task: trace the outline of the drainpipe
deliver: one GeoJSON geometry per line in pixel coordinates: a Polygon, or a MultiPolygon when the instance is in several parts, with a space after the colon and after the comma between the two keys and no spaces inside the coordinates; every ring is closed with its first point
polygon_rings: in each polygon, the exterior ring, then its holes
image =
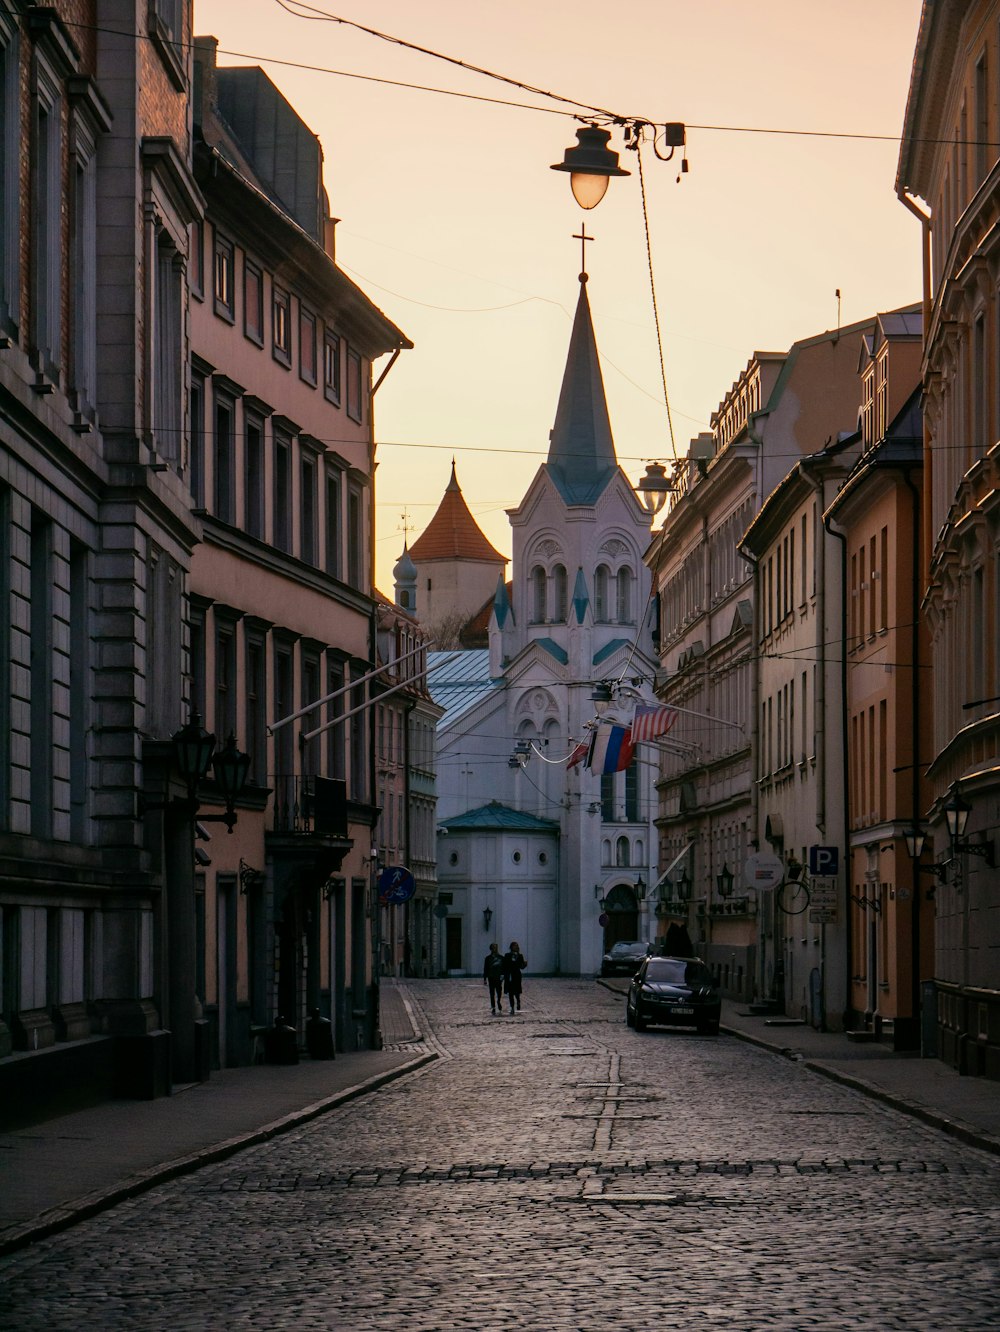
{"type": "MultiPolygon", "coordinates": [[[[920,221],[922,232],[922,330],[925,367],[922,377],[926,388],[926,360],[931,328],[932,298],[931,241],[931,214],[919,206],[905,190],[897,189],[897,198],[920,221]]],[[[926,559],[933,548],[932,533],[933,462],[925,427],[923,447],[923,501],[922,506],[923,552],[926,559]]],[[[927,570],[921,570],[923,585],[927,582],[927,570]]]]}
{"type": "MultiPolygon", "coordinates": [[[[752,651],[754,660],[751,672],[751,704],[750,735],[753,766],[751,770],[751,841],[755,847],[759,846],[759,805],[760,801],[759,772],[761,742],[759,724],[760,692],[760,664],[758,654],[760,642],[760,574],[758,557],[748,550],[745,544],[737,546],[737,554],[751,566],[753,582],[752,611],[752,651]],[[753,744],[753,737],[756,733],[757,743],[753,744]]],[[[758,910],[758,953],[757,1000],[763,999],[765,992],[766,962],[763,941],[761,934],[762,916],[758,910]]]]}
{"type": "MultiPolygon", "coordinates": [[[[825,686],[826,660],[826,583],[825,574],[826,562],[819,548],[818,537],[824,521],[821,517],[814,530],[817,587],[818,621],[820,630],[818,648],[819,655],[815,705],[815,717],[824,719],[824,724],[816,727],[817,775],[816,824],[819,831],[826,834],[827,775],[826,768],[826,690],[825,686]]],[[[798,473],[817,497],[819,514],[823,515],[826,506],[822,479],[814,478],[804,460],[797,465],[798,473]]]]}
{"type": "MultiPolygon", "coordinates": [[[[921,758],[920,754],[921,680],[919,621],[919,608],[920,596],[918,578],[920,551],[920,529],[921,495],[912,480],[910,467],[901,470],[903,479],[911,496],[912,530],[911,641],[911,704],[914,721],[911,785],[911,804],[912,826],[916,826],[920,793],[921,758]]],[[[915,1029],[914,1038],[920,1043],[921,982],[920,973],[921,943],[921,908],[920,875],[915,862],[911,862],[912,879],[911,898],[911,990],[912,1017],[915,1029]]]]}
{"type": "Polygon", "coordinates": [[[847,696],[847,543],[846,536],[832,527],[829,516],[823,513],[822,524],[827,533],[841,543],[841,604],[840,608],[841,636],[841,687],[842,691],[841,722],[841,746],[843,757],[844,800],[843,835],[846,886],[845,901],[845,1009],[842,1025],[847,1030],[852,989],[853,968],[852,957],[852,934],[849,923],[847,904],[850,896],[851,869],[850,846],[850,756],[848,743],[847,696]]]}

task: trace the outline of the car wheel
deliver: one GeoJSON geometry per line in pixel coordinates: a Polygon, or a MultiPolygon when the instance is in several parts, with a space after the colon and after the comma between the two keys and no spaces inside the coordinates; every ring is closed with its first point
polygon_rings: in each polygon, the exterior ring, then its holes
{"type": "Polygon", "coordinates": [[[626,1013],[625,1018],[627,1026],[634,1027],[634,1019],[632,1011],[626,1003],[626,1013]]]}
{"type": "Polygon", "coordinates": [[[646,1031],[648,1025],[646,1019],[640,1016],[639,1010],[637,1008],[634,1015],[633,1025],[636,1031],[641,1032],[646,1031]]]}

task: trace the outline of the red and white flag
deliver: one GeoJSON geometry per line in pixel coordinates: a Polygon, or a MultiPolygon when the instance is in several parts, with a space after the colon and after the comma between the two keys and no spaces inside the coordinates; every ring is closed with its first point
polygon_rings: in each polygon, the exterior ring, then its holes
{"type": "Polygon", "coordinates": [[[631,739],[633,744],[645,741],[650,741],[669,732],[679,715],[676,709],[660,705],[644,705],[640,704],[636,706],[631,727],[631,739]]]}

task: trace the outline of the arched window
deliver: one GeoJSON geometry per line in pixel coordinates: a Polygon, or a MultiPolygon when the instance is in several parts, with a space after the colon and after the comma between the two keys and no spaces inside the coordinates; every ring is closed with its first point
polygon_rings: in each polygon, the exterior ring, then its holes
{"type": "Polygon", "coordinates": [[[612,862],[611,857],[611,843],[609,839],[602,840],[602,851],[601,862],[603,867],[610,867],[612,862]]]}
{"type": "Polygon", "coordinates": [[[621,867],[629,867],[630,863],[630,849],[629,842],[627,837],[622,836],[617,839],[616,846],[616,866],[621,867]]]}
{"type": "Polygon", "coordinates": [[[633,619],[632,604],[632,572],[628,567],[623,567],[617,573],[617,597],[616,618],[619,624],[631,623],[633,619]]]}
{"type": "Polygon", "coordinates": [[[536,566],[531,573],[532,601],[532,623],[543,623],[546,618],[546,574],[544,568],[540,566],[536,566]]]}
{"type": "Polygon", "coordinates": [[[606,566],[602,565],[595,570],[594,583],[594,608],[595,622],[607,622],[609,618],[609,571],[606,566]]]}
{"type": "Polygon", "coordinates": [[[553,570],[553,611],[552,618],[554,622],[565,623],[567,616],[567,574],[564,566],[557,564],[553,570]]]}

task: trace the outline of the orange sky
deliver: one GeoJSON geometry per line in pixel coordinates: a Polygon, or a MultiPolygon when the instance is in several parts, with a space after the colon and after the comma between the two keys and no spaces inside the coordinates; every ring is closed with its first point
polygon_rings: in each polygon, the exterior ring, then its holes
{"type": "MultiPolygon", "coordinates": [[[[404,510],[413,540],[429,521],[447,484],[453,454],[464,496],[490,542],[509,554],[508,508],[519,501],[547,450],[578,288],[580,222],[597,238],[588,248],[589,291],[619,461],[635,481],[650,458],[670,459],[671,449],[655,337],[636,157],[613,141],[632,177],[613,182],[602,205],[586,214],[573,201],[566,176],[547,170],[574,140],[576,124],[557,104],[335,24],[295,17],[274,0],[195,0],[196,30],[219,38],[219,64],[260,63],[324,144],[328,195],[338,226],[338,262],[416,344],[396,365],[377,396],[377,582],[391,595],[391,569],[402,547],[404,510]],[[480,102],[276,64],[273,59],[546,107],[546,112],[480,102]]],[[[764,129],[828,131],[841,136],[899,136],[920,10],[919,0],[638,0],[624,7],[577,0],[317,0],[316,7],[572,99],[655,122],[686,121],[690,172],[677,184],[677,166],[643,152],[651,239],[676,450],[683,453],[755,349],[784,350],[793,340],[836,326],[839,286],[843,324],[920,298],[919,227],[894,196],[897,142],[755,132],[764,129]]]]}

